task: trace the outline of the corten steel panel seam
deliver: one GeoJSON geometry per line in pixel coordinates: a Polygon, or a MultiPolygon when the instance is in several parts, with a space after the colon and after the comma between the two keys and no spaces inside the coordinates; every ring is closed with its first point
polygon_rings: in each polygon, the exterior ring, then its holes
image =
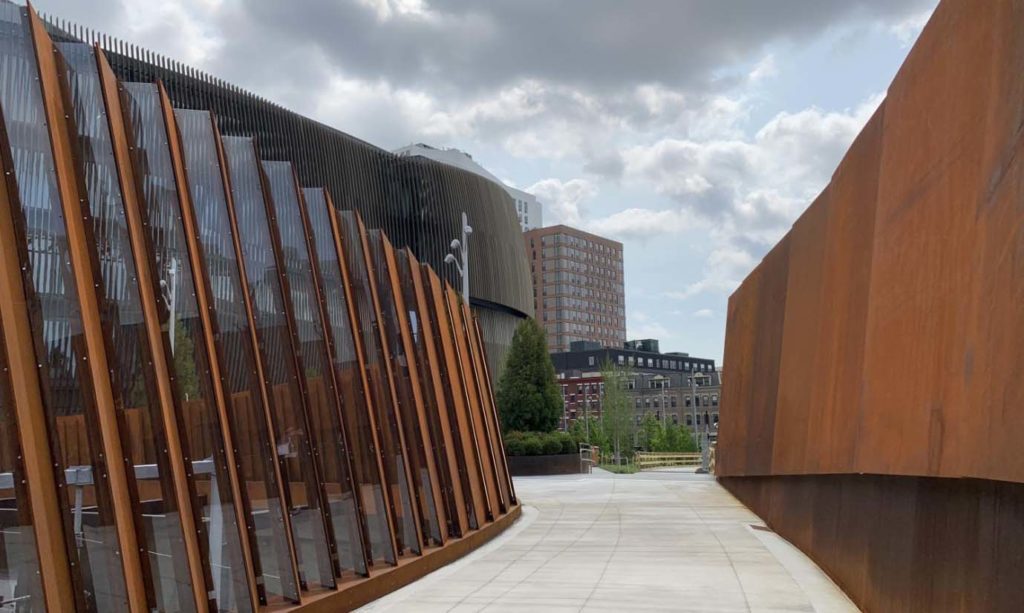
{"type": "MultiPolygon", "coordinates": [[[[263,353],[260,349],[245,261],[245,255],[238,235],[239,231],[228,165],[216,120],[211,112],[210,115],[214,141],[232,236],[232,240],[239,269],[239,276],[249,332],[268,432],[275,437],[279,430],[267,387],[268,382],[263,363],[263,353]]],[[[276,449],[276,440],[274,445],[276,477],[285,507],[285,528],[296,585],[300,586],[299,596],[301,601],[301,592],[308,590],[308,579],[299,573],[299,556],[290,517],[292,508],[290,480],[283,479],[286,472],[283,459],[276,449]]],[[[306,470],[300,469],[303,478],[310,479],[314,495],[320,497],[321,518],[326,519],[327,510],[321,495],[321,481],[314,457],[313,464],[306,467],[313,472],[307,475],[306,470]]],[[[305,404],[299,408],[302,413],[300,417],[305,425],[307,435],[305,444],[309,444],[308,436],[310,429],[305,404]]],[[[332,560],[332,574],[338,576],[336,560],[332,560]]],[[[323,525],[324,536],[333,534],[328,525],[323,525]]],[[[328,538],[328,545],[333,544],[333,538],[328,538]]]]}
{"type": "Polygon", "coordinates": [[[117,81],[104,55],[97,45],[94,49],[105,107],[110,129],[118,175],[135,263],[147,337],[152,349],[150,353],[156,375],[156,384],[173,481],[176,501],[178,507],[197,611],[202,612],[209,609],[208,588],[212,583],[200,549],[196,516],[197,500],[189,481],[179,428],[177,399],[170,382],[170,367],[160,326],[156,295],[153,291],[158,285],[153,272],[149,248],[136,190],[137,185],[132,166],[117,81]]]}
{"type": "Polygon", "coordinates": [[[494,478],[494,493],[498,500],[499,505],[495,510],[495,514],[507,512],[509,506],[509,493],[502,475],[502,466],[497,454],[503,454],[503,449],[495,447],[495,442],[492,425],[488,416],[491,414],[486,385],[483,379],[483,369],[480,363],[480,356],[477,350],[474,335],[475,324],[469,306],[462,302],[459,315],[464,332],[463,337],[470,369],[469,371],[478,402],[478,430],[482,430],[482,445],[484,449],[484,454],[490,465],[490,473],[494,478]]]}
{"type": "Polygon", "coordinates": [[[485,343],[483,339],[482,329],[475,314],[473,318],[475,340],[479,353],[482,358],[483,380],[486,387],[487,402],[489,406],[489,419],[492,427],[501,464],[500,469],[502,473],[503,485],[507,492],[508,499],[511,505],[518,504],[513,481],[508,468],[507,459],[494,390],[485,343]]]}
{"type": "Polygon", "coordinates": [[[96,270],[90,256],[90,239],[85,222],[89,213],[83,205],[85,196],[77,182],[69,135],[62,128],[69,113],[65,108],[56,61],[57,52],[35,10],[29,9],[30,26],[39,69],[40,82],[56,173],[57,186],[64,213],[69,252],[81,314],[88,359],[83,356],[91,375],[103,450],[107,458],[107,465],[128,600],[133,611],[147,611],[152,588],[147,585],[148,562],[142,554],[141,540],[136,532],[138,516],[131,493],[132,483],[127,467],[130,463],[124,452],[116,410],[119,403],[111,384],[97,291],[102,285],[95,277],[96,270]]]}
{"type": "Polygon", "coordinates": [[[234,434],[231,430],[220,360],[217,349],[212,318],[212,308],[207,275],[199,243],[198,230],[191,202],[173,110],[162,83],[157,83],[164,122],[175,178],[176,188],[189,255],[194,272],[196,295],[214,390],[215,402],[220,420],[223,441],[231,461],[227,462],[235,503],[236,520],[240,528],[240,541],[252,608],[256,610],[265,599],[262,583],[257,583],[258,557],[255,553],[256,537],[250,517],[251,509],[248,493],[242,486],[237,456],[237,448],[233,440],[234,434]]]}
{"type": "Polygon", "coordinates": [[[403,345],[417,419],[417,425],[423,439],[424,454],[431,487],[430,495],[433,497],[437,523],[439,527],[440,541],[439,545],[443,546],[445,541],[445,528],[447,524],[444,501],[442,497],[437,466],[435,465],[433,449],[438,444],[429,436],[430,428],[427,420],[426,409],[423,396],[410,323],[398,274],[394,250],[386,235],[382,233],[381,238],[385,260],[401,336],[401,341],[403,345]]]}
{"type": "Polygon", "coordinates": [[[360,215],[356,212],[356,222],[363,252],[363,264],[366,270],[372,304],[376,318],[377,336],[391,400],[391,408],[397,427],[398,440],[403,460],[403,466],[410,495],[414,498],[410,502],[416,541],[414,552],[422,556],[424,545],[420,500],[421,492],[412,470],[414,451],[412,447],[415,443],[407,440],[399,398],[396,388],[393,362],[381,311],[381,304],[377,287],[375,269],[366,231],[360,215]]]}
{"type": "Polygon", "coordinates": [[[427,265],[421,264],[423,277],[429,291],[428,301],[436,330],[437,342],[441,350],[439,357],[444,362],[444,370],[447,376],[446,387],[450,392],[452,412],[463,460],[461,467],[465,472],[470,494],[468,501],[472,507],[471,528],[480,529],[486,522],[486,502],[484,498],[482,479],[478,457],[466,412],[465,397],[461,392],[462,387],[452,337],[451,325],[447,313],[447,308],[440,277],[427,265]]]}
{"type": "Polygon", "coordinates": [[[490,513],[486,474],[483,469],[483,459],[480,455],[480,449],[477,445],[476,430],[473,426],[472,411],[469,396],[466,392],[466,385],[461,356],[454,337],[458,334],[449,304],[449,294],[455,292],[449,282],[442,280],[435,275],[430,278],[437,302],[437,320],[445,359],[447,360],[446,368],[452,387],[452,397],[455,401],[456,417],[459,422],[459,433],[462,437],[462,446],[469,463],[469,474],[473,476],[473,483],[477,486],[473,493],[473,509],[478,526],[482,526],[488,519],[490,513]]]}
{"type": "Polygon", "coordinates": [[[5,178],[0,181],[0,308],[13,402],[33,518],[33,526],[46,610],[63,613],[76,610],[76,600],[68,554],[65,545],[63,515],[59,504],[58,482],[53,470],[54,461],[43,398],[36,350],[18,247],[21,243],[14,231],[15,221],[11,198],[16,189],[13,185],[13,164],[9,158],[10,149],[6,132],[6,122],[0,115],[0,147],[5,178]]]}
{"type": "MultiPolygon", "coordinates": [[[[350,327],[359,370],[365,409],[374,435],[373,445],[377,452],[376,456],[378,471],[378,477],[385,505],[385,511],[392,559],[387,562],[393,565],[397,564],[397,548],[394,504],[384,467],[385,458],[383,446],[380,442],[381,428],[377,421],[368,379],[361,332],[349,269],[349,264],[342,242],[340,214],[333,204],[329,192],[325,190],[328,200],[328,209],[338,260],[343,282],[350,327]]],[[[372,558],[368,552],[367,557],[372,558]]]]}
{"type": "MultiPolygon", "coordinates": [[[[295,364],[296,382],[301,391],[302,398],[303,422],[307,435],[307,442],[313,452],[314,470],[316,482],[314,489],[320,500],[333,570],[336,577],[343,576],[330,504],[326,489],[325,472],[322,464],[324,451],[319,448],[318,438],[312,434],[313,430],[312,411],[307,380],[301,373],[305,372],[302,357],[302,349],[292,303],[290,299],[291,291],[288,276],[285,272],[284,258],[281,239],[276,217],[271,201],[272,196],[261,164],[257,155],[257,168],[267,224],[271,240],[271,246],[277,266],[277,275],[283,295],[281,305],[284,312],[292,352],[291,356],[295,364]]],[[[351,481],[351,467],[349,463],[345,468],[351,490],[356,496],[356,489],[351,481]]],[[[343,439],[346,445],[346,455],[344,459],[348,463],[348,454],[347,439],[343,439]]],[[[233,223],[237,229],[237,223],[232,212],[233,223]]],[[[333,380],[333,367],[329,375],[333,380]]],[[[339,427],[344,432],[344,425],[339,427]]],[[[357,502],[356,509],[360,508],[357,502]]]]}
{"type": "MultiPolygon", "coordinates": [[[[341,437],[345,447],[344,462],[354,500],[354,505],[359,526],[360,554],[363,560],[364,568],[369,569],[372,561],[368,541],[368,532],[360,486],[357,482],[354,464],[353,437],[349,436],[346,421],[343,414],[345,409],[340,390],[340,383],[333,362],[335,340],[327,311],[327,304],[323,289],[324,284],[311,221],[304,198],[300,202],[305,235],[310,256],[310,263],[321,321],[323,326],[324,342],[328,352],[329,374],[334,392],[331,402],[336,412],[341,437]]],[[[325,188],[318,188],[323,190],[328,215],[333,217],[333,207],[329,194],[325,188]]],[[[264,184],[264,194],[268,193],[268,188],[264,184]]],[[[352,407],[347,410],[356,410],[352,407]]],[[[296,342],[298,338],[296,330],[296,342]]]]}
{"type": "Polygon", "coordinates": [[[421,328],[421,340],[426,358],[426,362],[422,366],[424,377],[429,377],[434,398],[429,400],[433,403],[433,415],[438,421],[442,440],[434,443],[440,446],[440,452],[445,455],[451,487],[450,506],[455,512],[452,525],[455,529],[455,536],[463,536],[468,530],[466,507],[462,482],[459,469],[459,460],[449,418],[449,411],[442,387],[441,368],[434,343],[435,333],[423,287],[421,267],[410,249],[406,247],[405,251],[408,263],[408,272],[411,280],[421,328]]]}
{"type": "Polygon", "coordinates": [[[483,425],[483,416],[482,405],[468,344],[467,328],[462,315],[462,300],[451,285],[448,285],[446,294],[455,342],[455,349],[462,375],[463,388],[466,396],[467,411],[480,464],[491,521],[501,513],[501,503],[498,491],[497,477],[483,425]]]}

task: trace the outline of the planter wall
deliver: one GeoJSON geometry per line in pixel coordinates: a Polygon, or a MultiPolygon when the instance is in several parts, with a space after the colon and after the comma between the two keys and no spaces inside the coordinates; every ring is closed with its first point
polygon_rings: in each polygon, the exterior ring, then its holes
{"type": "Polygon", "coordinates": [[[511,456],[507,458],[510,476],[536,476],[566,474],[576,474],[581,472],[579,454],[570,454],[527,456],[511,456]]]}

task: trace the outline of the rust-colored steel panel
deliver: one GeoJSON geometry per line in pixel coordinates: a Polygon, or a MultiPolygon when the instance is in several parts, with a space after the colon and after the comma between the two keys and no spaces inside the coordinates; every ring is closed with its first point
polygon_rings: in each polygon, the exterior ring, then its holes
{"type": "Polygon", "coordinates": [[[471,494],[467,501],[470,505],[470,527],[477,530],[485,524],[487,511],[481,463],[475,444],[471,423],[469,419],[457,355],[454,344],[452,327],[447,308],[447,303],[442,283],[434,271],[423,264],[424,285],[428,287],[431,316],[437,337],[435,341],[439,349],[439,357],[443,360],[446,377],[445,388],[450,394],[448,398],[452,415],[451,422],[454,426],[459,440],[459,449],[462,455],[462,464],[465,475],[464,490],[467,486],[471,494]]]}
{"type": "Polygon", "coordinates": [[[102,95],[106,110],[131,244],[133,251],[147,338],[152,348],[149,355],[152,362],[170,465],[173,473],[173,482],[197,611],[206,611],[209,607],[208,586],[212,584],[207,558],[203,554],[198,540],[200,519],[195,513],[199,505],[194,486],[187,477],[191,464],[191,458],[186,456],[182,438],[178,398],[171,384],[171,362],[161,329],[156,290],[160,287],[153,268],[152,252],[146,236],[145,222],[136,189],[137,181],[133,168],[118,83],[104,54],[97,47],[95,54],[102,95]]]}
{"type": "Polygon", "coordinates": [[[806,437],[815,439],[815,451],[806,455],[803,472],[850,472],[855,468],[856,430],[860,421],[864,343],[870,280],[875,208],[878,188],[878,170],[881,159],[881,139],[885,108],[883,103],[855,140],[834,174],[829,190],[830,195],[821,278],[821,317],[818,324],[815,376],[804,383],[810,389],[811,409],[830,417],[816,429],[808,428],[806,437]]]}
{"type": "Polygon", "coordinates": [[[14,413],[17,424],[28,491],[34,518],[34,533],[46,608],[50,611],[68,612],[76,610],[76,595],[73,588],[58,491],[58,483],[52,468],[52,453],[44,403],[43,383],[35,352],[29,308],[19,250],[20,241],[15,233],[15,213],[12,208],[11,195],[17,191],[13,184],[13,165],[8,155],[6,125],[0,116],[0,146],[3,150],[2,161],[5,179],[0,182],[0,325],[2,325],[14,413]]]}
{"type": "Polygon", "coordinates": [[[190,202],[189,186],[185,177],[181,146],[178,140],[173,109],[162,85],[158,85],[162,113],[175,179],[175,187],[180,205],[182,222],[192,267],[197,272],[195,281],[196,297],[203,329],[203,338],[209,360],[210,376],[214,389],[214,395],[224,444],[230,455],[231,460],[227,462],[233,497],[237,503],[233,505],[241,535],[241,547],[251,606],[256,609],[267,600],[262,582],[257,582],[256,577],[260,572],[254,551],[256,544],[253,522],[249,521],[251,506],[248,488],[242,488],[245,476],[237,458],[239,446],[229,425],[232,421],[228,411],[228,400],[224,387],[224,378],[217,354],[217,347],[212,318],[212,298],[209,294],[207,275],[203,271],[202,251],[199,242],[199,229],[190,202]]]}
{"type": "Polygon", "coordinates": [[[461,536],[469,530],[463,481],[465,474],[464,465],[457,447],[457,441],[453,434],[449,403],[446,397],[447,383],[442,377],[444,366],[435,343],[436,333],[431,311],[423,285],[422,267],[408,248],[404,251],[406,272],[412,292],[408,299],[415,303],[421,330],[419,341],[422,346],[421,353],[424,357],[421,364],[421,378],[430,380],[428,387],[433,397],[428,399],[428,404],[432,404],[431,420],[436,422],[435,445],[438,449],[439,464],[447,466],[448,476],[446,480],[450,487],[448,507],[452,536],[461,536]]]}
{"type": "Polygon", "coordinates": [[[774,442],[771,474],[791,474],[803,472],[806,466],[805,456],[816,457],[820,451],[817,446],[818,437],[809,437],[808,433],[819,432],[830,421],[828,413],[811,404],[812,387],[806,383],[819,380],[817,369],[819,362],[815,349],[819,324],[823,318],[821,307],[821,284],[830,195],[827,187],[794,224],[789,237],[788,276],[786,284],[786,297],[778,372],[778,393],[772,438],[774,442]]]}
{"type": "Polygon", "coordinates": [[[769,252],[761,263],[762,275],[756,302],[756,324],[753,349],[751,398],[747,418],[747,465],[746,474],[770,474],[774,442],[775,413],[779,378],[779,364],[786,300],[789,257],[789,234],[769,252]]]}
{"type": "MultiPolygon", "coordinates": [[[[421,333],[418,320],[414,331],[409,318],[409,310],[405,304],[395,251],[387,237],[381,233],[380,240],[390,290],[381,290],[390,294],[400,339],[392,339],[392,343],[401,342],[402,358],[398,368],[404,368],[408,381],[408,390],[412,397],[414,412],[407,410],[407,429],[418,430],[420,446],[424,449],[423,463],[427,473],[429,489],[419,480],[422,490],[420,494],[422,500],[429,496],[432,500],[432,504],[424,504],[421,512],[425,517],[432,509],[437,526],[437,532],[433,537],[437,545],[444,545],[447,520],[444,501],[442,497],[439,470],[435,462],[434,448],[440,443],[433,440],[432,431],[428,419],[421,378],[421,366],[417,363],[414,334],[421,333]]],[[[424,521],[424,531],[430,526],[430,522],[424,521]]]]}
{"type": "Polygon", "coordinates": [[[729,368],[728,374],[723,379],[720,413],[719,437],[716,452],[716,471],[720,476],[746,475],[747,465],[746,450],[748,438],[747,416],[752,401],[754,364],[753,356],[757,318],[756,313],[757,299],[763,274],[762,266],[757,266],[731,296],[728,303],[727,323],[724,355],[729,368]]]}
{"type": "Polygon", "coordinates": [[[110,370],[102,326],[97,288],[102,286],[90,247],[90,230],[87,226],[86,194],[78,179],[70,136],[64,128],[66,119],[72,112],[67,106],[62,89],[62,78],[57,65],[57,52],[38,15],[30,8],[28,13],[39,73],[39,79],[56,173],[56,182],[63,211],[71,266],[81,314],[86,355],[84,369],[89,371],[101,446],[108,461],[106,465],[129,606],[134,610],[145,610],[153,599],[148,559],[140,554],[139,511],[135,506],[134,479],[124,451],[118,422],[117,407],[123,407],[123,401],[117,397],[109,376],[110,370]]]}
{"type": "Polygon", "coordinates": [[[492,460],[488,450],[480,413],[480,402],[466,344],[466,332],[462,316],[461,301],[451,284],[446,284],[445,294],[447,311],[451,326],[456,359],[462,384],[462,390],[466,403],[466,413],[473,444],[477,454],[487,508],[488,519],[492,521],[498,517],[500,504],[497,494],[497,487],[492,460]]]}
{"type": "Polygon", "coordinates": [[[484,388],[486,394],[485,398],[487,403],[487,416],[494,447],[499,463],[498,470],[507,501],[511,504],[516,504],[516,499],[514,487],[508,467],[503,438],[493,385],[488,363],[488,357],[481,327],[476,316],[473,316],[473,338],[480,356],[482,372],[481,384],[484,388]]]}

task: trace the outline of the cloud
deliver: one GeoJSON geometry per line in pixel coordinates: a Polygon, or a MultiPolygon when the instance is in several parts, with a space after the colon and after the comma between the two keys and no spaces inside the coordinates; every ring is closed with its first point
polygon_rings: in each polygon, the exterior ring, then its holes
{"type": "Polygon", "coordinates": [[[596,185],[587,179],[578,178],[565,181],[555,178],[549,178],[537,182],[526,188],[526,191],[534,194],[544,203],[546,224],[551,225],[562,223],[572,225],[579,225],[582,219],[582,209],[585,202],[597,195],[598,189],[596,185]]]}
{"type": "Polygon", "coordinates": [[[667,328],[659,322],[652,319],[646,312],[635,310],[629,312],[627,319],[627,338],[638,339],[648,338],[661,339],[669,339],[674,338],[674,334],[667,328]]]}
{"type": "Polygon", "coordinates": [[[696,318],[710,318],[714,317],[715,313],[712,309],[707,308],[703,308],[693,312],[692,316],[696,318]]]}

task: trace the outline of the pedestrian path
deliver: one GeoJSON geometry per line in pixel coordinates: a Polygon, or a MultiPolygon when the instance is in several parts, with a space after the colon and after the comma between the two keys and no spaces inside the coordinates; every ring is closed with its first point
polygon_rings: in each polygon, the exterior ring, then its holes
{"type": "Polygon", "coordinates": [[[527,611],[534,613],[553,611],[817,611],[838,612],[858,610],[815,564],[798,550],[766,528],[758,518],[709,477],[683,469],[615,476],[600,470],[591,475],[517,478],[516,489],[524,504],[523,517],[502,536],[467,557],[363,609],[371,612],[400,611],[527,611]]]}

